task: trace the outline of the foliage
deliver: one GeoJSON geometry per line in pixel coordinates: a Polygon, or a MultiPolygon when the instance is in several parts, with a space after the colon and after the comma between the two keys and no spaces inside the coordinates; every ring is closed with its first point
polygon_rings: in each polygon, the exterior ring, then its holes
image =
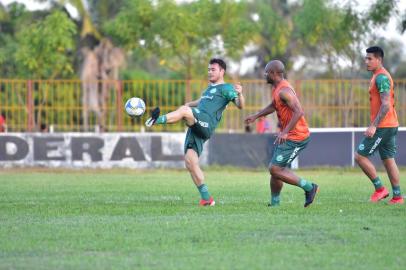
{"type": "Polygon", "coordinates": [[[137,0],[139,1],[130,1],[114,20],[105,26],[105,31],[129,48],[144,47],[146,51],[156,55],[161,59],[160,64],[178,72],[182,72],[185,78],[191,78],[202,72],[203,67],[207,64],[207,60],[214,55],[219,55],[237,58],[241,56],[244,46],[250,38],[253,25],[242,18],[245,2],[238,3],[228,0],[217,1],[205,0],[188,3],[179,4],[171,0],[158,1],[155,6],[149,1],[137,0]]]}
{"type": "Polygon", "coordinates": [[[251,14],[255,14],[258,15],[257,27],[258,31],[254,33],[254,46],[256,46],[256,50],[252,54],[258,56],[258,63],[257,68],[261,70],[268,61],[272,59],[279,59],[285,62],[289,67],[290,65],[289,61],[292,54],[292,50],[295,50],[296,45],[296,41],[292,39],[293,25],[291,13],[295,10],[295,6],[288,7],[287,1],[267,0],[256,0],[251,5],[251,14]]]}
{"type": "Polygon", "coordinates": [[[141,47],[140,43],[145,41],[146,39],[150,39],[152,34],[150,30],[152,21],[154,17],[154,11],[151,2],[147,0],[135,0],[131,1],[127,1],[122,9],[119,13],[113,20],[105,22],[102,29],[117,42],[116,43],[120,44],[129,50],[141,47]]]}
{"type": "Polygon", "coordinates": [[[296,28],[296,33],[302,42],[302,46],[305,46],[310,55],[317,57],[325,58],[330,72],[329,77],[334,76],[334,69],[338,68],[338,58],[343,58],[348,57],[352,62],[356,56],[353,45],[357,44],[365,30],[357,14],[350,8],[340,9],[334,6],[330,6],[324,0],[304,0],[303,7],[294,17],[296,28]]]}
{"type": "Polygon", "coordinates": [[[396,12],[396,4],[397,0],[376,0],[371,6],[367,15],[367,19],[374,24],[377,25],[388,23],[389,20],[391,15],[396,12]]]}
{"type": "Polygon", "coordinates": [[[0,73],[3,78],[14,78],[18,72],[18,68],[16,65],[14,54],[17,50],[19,46],[18,41],[16,38],[17,33],[25,29],[27,25],[34,23],[37,19],[42,18],[47,15],[47,12],[42,11],[32,12],[28,11],[23,4],[17,3],[12,3],[6,7],[0,6],[0,73]]]}
{"type": "Polygon", "coordinates": [[[257,48],[249,55],[254,55],[258,57],[257,72],[261,73],[264,66],[270,59],[279,59],[285,62],[289,71],[292,67],[296,59],[300,56],[325,62],[332,73],[338,58],[343,56],[352,59],[354,58],[354,44],[357,44],[363,29],[360,15],[350,7],[339,8],[328,1],[316,0],[308,0],[293,2],[269,0],[257,0],[252,3],[251,12],[258,14],[258,18],[259,31],[256,36],[254,46],[257,48]]]}
{"type": "MultiPolygon", "coordinates": [[[[157,1],[149,0],[119,0],[115,1],[101,0],[34,0],[50,3],[50,9],[45,11],[27,11],[23,4],[13,3],[5,7],[0,4],[0,60],[2,77],[13,77],[40,76],[49,78],[53,76],[60,78],[79,73],[81,47],[86,46],[93,48],[104,36],[113,38],[115,46],[124,48],[130,53],[137,53],[137,58],[133,57],[128,64],[128,69],[141,69],[148,66],[145,71],[156,77],[169,76],[178,76],[179,79],[202,78],[208,59],[213,56],[219,56],[239,62],[246,56],[255,56],[257,60],[255,73],[248,76],[255,77],[261,76],[264,65],[271,59],[278,58],[286,63],[288,70],[292,70],[293,65],[299,57],[306,60],[299,69],[307,77],[306,69],[310,72],[311,65],[324,68],[325,77],[340,77],[349,73],[339,69],[338,62],[343,60],[351,63],[349,74],[359,77],[360,53],[369,42],[376,39],[375,29],[382,27],[394,16],[399,17],[400,30],[404,31],[406,23],[406,12],[399,9],[399,0],[374,0],[367,11],[362,12],[356,9],[354,0],[338,6],[335,1],[309,0],[294,1],[282,0],[255,0],[251,1],[215,0],[182,1],[168,0],[157,1]],[[39,71],[36,67],[42,69],[36,55],[27,46],[31,41],[23,35],[27,33],[33,38],[33,32],[27,30],[43,21],[45,16],[64,10],[69,17],[65,4],[73,5],[78,11],[80,18],[72,17],[54,21],[54,29],[66,29],[66,39],[76,38],[64,50],[72,51],[67,62],[75,61],[74,67],[55,61],[56,75],[46,71],[39,71]],[[72,34],[73,27],[78,35],[72,34]],[[17,51],[22,53],[17,58],[17,51]],[[68,28],[68,21],[72,22],[68,28]]],[[[48,50],[49,58],[57,59],[62,53],[57,50],[48,50]]],[[[55,39],[46,36],[45,40],[55,39]]],[[[56,31],[60,39],[64,38],[56,31]]],[[[48,35],[55,35],[49,30],[48,35]]]]}
{"type": "Polygon", "coordinates": [[[66,76],[74,73],[72,62],[72,58],[69,54],[75,48],[74,38],[76,31],[76,26],[68,17],[65,13],[59,11],[55,11],[44,19],[26,28],[18,33],[17,39],[19,43],[19,47],[15,53],[16,64],[21,67],[20,75],[25,77],[38,78],[54,78],[57,76],[66,76]]]}

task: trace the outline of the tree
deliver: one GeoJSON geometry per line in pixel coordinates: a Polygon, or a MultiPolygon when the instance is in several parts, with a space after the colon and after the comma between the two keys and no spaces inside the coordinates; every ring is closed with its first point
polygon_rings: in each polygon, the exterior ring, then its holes
{"type": "Polygon", "coordinates": [[[279,59],[284,62],[289,69],[291,66],[291,58],[295,53],[295,51],[299,49],[297,45],[298,40],[292,37],[294,25],[292,17],[297,8],[296,4],[289,5],[286,0],[258,0],[251,3],[249,16],[257,16],[257,32],[253,33],[253,44],[255,48],[246,56],[257,56],[257,63],[255,67],[255,71],[258,75],[262,74],[264,66],[272,59],[279,59]]]}
{"type": "Polygon", "coordinates": [[[16,64],[21,67],[20,75],[26,77],[50,79],[60,76],[65,77],[74,73],[73,66],[73,60],[70,54],[75,47],[74,41],[74,37],[76,33],[76,27],[66,14],[60,11],[55,11],[44,19],[26,28],[17,34],[17,39],[20,45],[15,53],[16,64]]]}
{"type": "Polygon", "coordinates": [[[204,0],[179,4],[172,0],[158,1],[154,6],[150,1],[144,0],[128,1],[125,7],[112,22],[108,24],[105,29],[115,40],[129,48],[144,48],[146,52],[157,55],[160,59],[160,64],[181,74],[183,78],[190,79],[200,74],[207,63],[208,58],[214,55],[220,55],[232,58],[239,58],[242,53],[244,46],[251,37],[253,24],[243,19],[243,15],[245,11],[245,2],[238,3],[230,0],[215,1],[211,0],[204,0]]]}
{"type": "Polygon", "coordinates": [[[91,15],[85,7],[83,0],[35,0],[38,2],[48,2],[52,5],[57,7],[59,9],[63,8],[65,4],[70,4],[74,7],[75,7],[79,14],[79,22],[81,30],[80,31],[80,35],[83,39],[87,36],[92,36],[100,40],[101,36],[98,30],[94,25],[92,21],[91,15]]]}
{"type": "Polygon", "coordinates": [[[255,36],[254,49],[248,56],[257,56],[258,61],[255,69],[257,74],[261,74],[264,67],[267,62],[272,59],[280,59],[286,64],[288,71],[292,68],[296,58],[301,57],[308,59],[315,59],[325,61],[324,66],[328,65],[330,76],[334,74],[338,57],[347,57],[353,59],[353,46],[355,38],[363,31],[359,16],[351,7],[339,8],[328,1],[318,0],[306,0],[293,2],[274,0],[258,0],[252,2],[250,12],[258,17],[257,23],[259,28],[259,33],[255,36]]]}
{"type": "Polygon", "coordinates": [[[0,5],[0,73],[2,78],[15,78],[19,72],[15,59],[15,53],[18,49],[19,45],[17,38],[17,34],[36,21],[44,18],[50,13],[47,11],[37,11],[31,12],[27,10],[23,4],[13,2],[7,6],[0,5]]]}
{"type": "Polygon", "coordinates": [[[339,60],[348,60],[352,63],[352,67],[355,67],[355,62],[358,52],[358,42],[362,40],[366,33],[364,25],[356,12],[350,7],[339,8],[320,0],[304,0],[302,8],[295,16],[296,35],[299,37],[305,50],[310,56],[321,59],[325,59],[328,69],[327,77],[330,78],[339,75],[340,68],[338,64],[339,60]]]}

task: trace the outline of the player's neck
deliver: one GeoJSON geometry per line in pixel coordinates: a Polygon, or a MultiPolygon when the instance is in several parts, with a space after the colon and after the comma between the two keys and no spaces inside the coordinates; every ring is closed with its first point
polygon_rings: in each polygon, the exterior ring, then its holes
{"type": "Polygon", "coordinates": [[[379,65],[376,69],[372,70],[372,73],[375,74],[384,67],[382,66],[384,65],[379,65]]]}
{"type": "Polygon", "coordinates": [[[213,86],[221,84],[224,84],[224,79],[220,79],[222,80],[219,80],[215,82],[210,82],[210,85],[213,86]]]}
{"type": "Polygon", "coordinates": [[[276,88],[279,84],[281,82],[285,79],[284,78],[280,78],[280,79],[275,80],[273,84],[274,88],[276,88]]]}

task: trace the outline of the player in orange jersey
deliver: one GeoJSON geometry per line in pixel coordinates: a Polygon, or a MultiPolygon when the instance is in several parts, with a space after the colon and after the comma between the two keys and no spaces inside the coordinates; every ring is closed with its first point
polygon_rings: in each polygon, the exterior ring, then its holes
{"type": "Polygon", "coordinates": [[[267,82],[272,85],[273,90],[272,94],[273,102],[254,115],[248,116],[245,120],[246,124],[252,123],[257,119],[272,113],[276,111],[281,132],[277,136],[274,143],[276,145],[269,169],[271,176],[270,182],[271,196],[269,206],[278,206],[280,202],[280,193],[284,183],[301,187],[305,192],[305,200],[304,207],[309,206],[313,201],[318,190],[318,186],[311,182],[295,175],[292,171],[287,168],[297,156],[306,146],[310,139],[310,134],[307,123],[304,117],[304,112],[293,88],[284,77],[285,68],[283,63],[278,60],[272,60],[266,66],[264,75],[267,82]]]}
{"type": "Polygon", "coordinates": [[[396,147],[396,137],[399,125],[395,108],[394,84],[390,74],[383,66],[384,51],[380,48],[375,46],[367,49],[366,52],[365,62],[368,71],[373,73],[370,83],[369,89],[370,101],[370,117],[371,125],[367,128],[363,141],[359,144],[357,152],[355,155],[355,160],[374,185],[375,191],[370,198],[370,202],[377,202],[389,196],[388,190],[383,186],[374,166],[368,158],[378,150],[382,161],[386,170],[392,186],[393,198],[388,202],[391,204],[404,204],[404,199],[401,194],[400,186],[399,171],[395,161],[396,147]]]}

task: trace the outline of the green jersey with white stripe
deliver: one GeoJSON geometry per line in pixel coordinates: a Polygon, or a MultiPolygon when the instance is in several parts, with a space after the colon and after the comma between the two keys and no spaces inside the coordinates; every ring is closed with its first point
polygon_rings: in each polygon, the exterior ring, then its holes
{"type": "Polygon", "coordinates": [[[234,100],[238,95],[232,84],[224,83],[225,84],[210,85],[203,92],[199,103],[197,108],[198,109],[194,111],[198,113],[202,112],[206,114],[210,117],[210,123],[211,127],[210,128],[213,132],[222,118],[222,114],[229,102],[234,100]]]}

